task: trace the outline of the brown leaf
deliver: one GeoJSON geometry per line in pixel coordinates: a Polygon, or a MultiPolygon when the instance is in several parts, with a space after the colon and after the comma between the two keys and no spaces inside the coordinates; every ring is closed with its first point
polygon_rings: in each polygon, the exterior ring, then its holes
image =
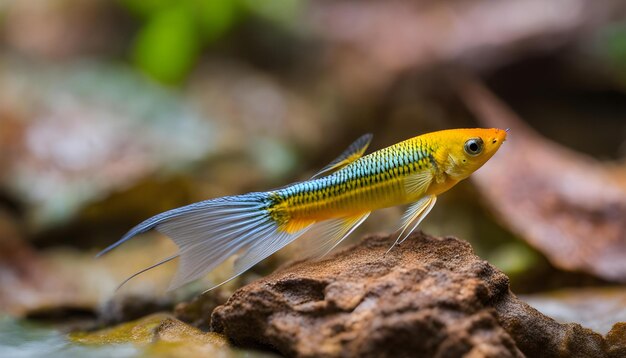
{"type": "Polygon", "coordinates": [[[543,137],[529,127],[479,82],[466,78],[458,82],[461,96],[482,125],[503,128],[511,128],[508,139],[496,156],[474,176],[474,180],[492,208],[505,225],[546,255],[552,263],[563,269],[585,271],[609,280],[626,282],[626,188],[619,184],[609,165],[559,145],[543,137]]]}

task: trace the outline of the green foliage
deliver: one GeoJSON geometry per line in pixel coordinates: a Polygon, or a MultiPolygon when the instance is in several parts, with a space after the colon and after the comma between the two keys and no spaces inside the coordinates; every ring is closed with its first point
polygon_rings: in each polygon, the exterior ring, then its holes
{"type": "Polygon", "coordinates": [[[203,48],[218,40],[234,27],[238,19],[239,7],[238,0],[120,0],[121,4],[130,12],[142,20],[142,24],[136,36],[133,46],[132,55],[135,65],[145,73],[158,81],[169,84],[176,84],[183,80],[195,63],[203,48]]]}
{"type": "Polygon", "coordinates": [[[134,41],[132,52],[135,65],[146,74],[163,83],[176,84],[184,79],[197,60],[203,48],[211,45],[225,36],[238,24],[249,16],[261,18],[282,28],[291,27],[295,22],[295,16],[300,7],[301,0],[266,0],[262,1],[248,0],[119,0],[121,5],[140,20],[142,24],[134,41]]]}
{"type": "Polygon", "coordinates": [[[296,24],[297,15],[301,9],[302,5],[302,0],[240,0],[242,6],[251,14],[257,17],[284,28],[293,28],[296,24]]]}
{"type": "Polygon", "coordinates": [[[200,51],[201,43],[194,23],[189,20],[192,15],[190,9],[184,6],[172,6],[150,17],[143,28],[139,32],[135,41],[133,57],[136,65],[145,72],[156,79],[166,83],[176,83],[182,80],[193,64],[200,51]]]}
{"type": "Polygon", "coordinates": [[[519,241],[513,241],[499,247],[489,255],[489,262],[493,264],[504,272],[513,279],[528,272],[538,264],[539,258],[538,254],[526,245],[519,241]]]}
{"type": "Polygon", "coordinates": [[[601,60],[605,62],[609,69],[616,75],[616,79],[622,83],[626,83],[626,23],[622,22],[623,23],[617,23],[606,26],[599,31],[595,39],[595,43],[593,49],[595,55],[599,56],[601,60]]]}
{"type": "Polygon", "coordinates": [[[615,64],[619,66],[622,72],[626,72],[626,24],[622,24],[621,26],[616,26],[608,29],[605,37],[606,45],[606,51],[610,59],[615,64]]]}
{"type": "Polygon", "coordinates": [[[225,35],[237,21],[241,11],[237,0],[205,0],[203,1],[196,1],[197,7],[197,14],[202,33],[205,40],[210,43],[225,35]]]}

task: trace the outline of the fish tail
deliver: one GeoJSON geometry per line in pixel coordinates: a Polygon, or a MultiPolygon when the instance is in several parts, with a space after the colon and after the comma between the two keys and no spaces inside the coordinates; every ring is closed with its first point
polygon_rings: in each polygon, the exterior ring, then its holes
{"type": "MultiPolygon", "coordinates": [[[[148,219],[133,228],[117,242],[102,251],[98,256],[106,253],[137,235],[153,229],[167,235],[178,247],[179,268],[168,289],[174,289],[202,277],[233,255],[237,255],[232,277],[208,289],[209,290],[231,280],[302,235],[309,227],[304,227],[299,230],[291,232],[283,230],[281,224],[276,221],[270,211],[273,204],[270,193],[251,193],[242,195],[224,197],[192,204],[165,212],[148,219]]],[[[166,259],[162,263],[170,260],[166,259]]]]}

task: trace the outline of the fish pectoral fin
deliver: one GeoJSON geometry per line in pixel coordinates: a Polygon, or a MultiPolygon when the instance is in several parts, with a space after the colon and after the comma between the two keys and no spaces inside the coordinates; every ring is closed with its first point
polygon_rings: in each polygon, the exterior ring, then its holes
{"type": "Polygon", "coordinates": [[[428,214],[434,206],[437,199],[435,195],[429,195],[422,198],[416,202],[410,205],[406,212],[404,213],[400,227],[401,231],[393,245],[386,251],[389,252],[396,244],[401,243],[411,234],[428,214]]]}
{"type": "Polygon", "coordinates": [[[348,146],[348,148],[336,158],[326,166],[310,178],[313,179],[334,172],[362,157],[371,142],[373,135],[369,133],[362,136],[348,146]]]}
{"type": "Polygon", "coordinates": [[[330,252],[346,238],[359,226],[365,221],[371,212],[365,212],[355,215],[322,221],[313,225],[304,238],[299,249],[298,256],[304,258],[319,258],[324,256],[330,252]]]}
{"type": "Polygon", "coordinates": [[[418,197],[424,195],[427,191],[434,178],[433,172],[429,170],[425,170],[409,175],[405,180],[405,189],[407,194],[418,197]]]}

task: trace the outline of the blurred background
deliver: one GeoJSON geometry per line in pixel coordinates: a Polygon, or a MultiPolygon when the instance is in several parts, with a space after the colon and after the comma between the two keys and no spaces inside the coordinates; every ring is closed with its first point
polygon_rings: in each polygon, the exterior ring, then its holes
{"type": "MultiPolygon", "coordinates": [[[[421,229],[432,235],[455,235],[470,242],[477,253],[509,275],[513,291],[543,312],[561,321],[578,322],[605,335],[615,321],[626,321],[626,113],[626,3],[619,0],[513,0],[499,3],[486,0],[340,1],[272,0],[0,0],[0,349],[13,354],[47,352],[106,354],[113,352],[67,345],[59,332],[134,319],[159,310],[175,310],[177,317],[190,322],[199,319],[182,303],[191,299],[211,280],[229,275],[226,267],[204,281],[175,292],[164,292],[177,264],[169,264],[142,275],[114,294],[122,279],[172,253],[176,248],[159,234],[145,234],[98,261],[93,255],[140,221],[163,210],[218,196],[266,190],[310,177],[363,133],[373,133],[372,151],[426,132],[455,127],[511,127],[511,132],[501,151],[474,177],[442,196],[421,229]]],[[[289,248],[209,296],[202,311],[223,301],[234,289],[270,271],[290,258],[289,248]]],[[[395,231],[403,208],[392,208],[376,213],[351,238],[353,242],[366,233],[395,231]]]]}

